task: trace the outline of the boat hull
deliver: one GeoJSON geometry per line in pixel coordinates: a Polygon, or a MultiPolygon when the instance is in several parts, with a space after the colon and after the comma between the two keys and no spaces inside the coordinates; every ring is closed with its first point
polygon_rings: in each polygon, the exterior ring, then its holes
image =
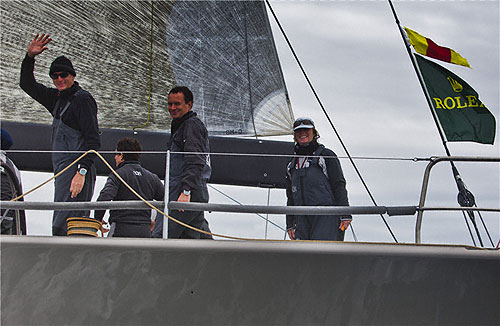
{"type": "Polygon", "coordinates": [[[383,244],[286,242],[137,239],[114,239],[71,237],[35,237],[1,236],[1,323],[7,325],[89,325],[274,324],[335,324],[358,325],[369,324],[394,325],[398,324],[481,325],[499,325],[500,256],[498,252],[463,247],[383,244]]]}

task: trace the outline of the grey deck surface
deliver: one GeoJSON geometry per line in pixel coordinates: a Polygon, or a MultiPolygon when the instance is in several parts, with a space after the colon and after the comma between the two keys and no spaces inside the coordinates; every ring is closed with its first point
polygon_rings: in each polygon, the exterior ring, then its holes
{"type": "Polygon", "coordinates": [[[1,248],[1,325],[10,325],[282,325],[288,324],[305,325],[500,325],[500,252],[462,247],[348,243],[264,242],[215,241],[205,240],[115,239],[72,237],[36,237],[2,236],[0,240],[1,248]]]}

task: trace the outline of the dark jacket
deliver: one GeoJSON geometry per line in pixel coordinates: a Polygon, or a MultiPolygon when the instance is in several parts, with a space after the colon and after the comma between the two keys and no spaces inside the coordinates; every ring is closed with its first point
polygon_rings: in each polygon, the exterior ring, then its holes
{"type": "MultiPolygon", "coordinates": [[[[8,201],[23,193],[22,188],[20,172],[12,161],[7,157],[3,151],[0,151],[0,158],[1,163],[0,170],[0,177],[1,199],[3,201],[8,201]]],[[[16,210],[10,210],[0,209],[1,221],[1,234],[16,234],[15,214],[16,210]]],[[[20,226],[21,234],[26,234],[25,210],[19,210],[20,226]]],[[[19,201],[23,201],[24,199],[20,197],[19,201]]]]}
{"type": "MultiPolygon", "coordinates": [[[[167,147],[172,151],[169,169],[169,201],[176,201],[183,190],[191,190],[191,202],[197,202],[208,203],[209,197],[207,185],[211,172],[209,154],[209,142],[207,129],[201,120],[192,111],[188,111],[184,116],[179,119],[173,119],[171,127],[171,136],[167,147]],[[202,153],[200,154],[181,154],[184,152],[202,153]]],[[[188,211],[180,212],[177,210],[169,210],[169,215],[182,222],[206,231],[210,231],[207,220],[205,220],[203,211],[188,211]]],[[[168,238],[201,238],[211,238],[197,232],[194,232],[183,226],[175,222],[169,221],[168,226],[168,238]]],[[[152,237],[159,238],[163,236],[163,217],[156,220],[155,228],[152,233],[152,237]]]]}
{"type": "MultiPolygon", "coordinates": [[[[145,199],[149,201],[153,200],[164,201],[164,186],[159,177],[155,174],[142,167],[138,161],[126,161],[121,163],[116,171],[134,190],[145,199]]],[[[97,201],[118,201],[139,200],[112,172],[108,177],[104,187],[99,194],[97,201]]],[[[119,222],[141,224],[151,223],[151,209],[145,210],[110,210],[110,217],[109,222],[119,222]]],[[[96,210],[94,217],[101,221],[105,213],[105,210],[96,210]]]]}
{"type": "MultiPolygon", "coordinates": [[[[53,117],[55,107],[59,99],[58,107],[62,109],[69,100],[71,104],[62,118],[62,122],[73,129],[81,132],[84,141],[82,147],[74,150],[87,151],[91,149],[98,150],[100,147],[100,139],[98,127],[97,112],[97,105],[94,99],[89,92],[83,90],[75,80],[73,87],[60,92],[55,88],[49,88],[37,82],[36,81],[33,73],[34,69],[35,60],[26,55],[22,63],[21,68],[20,87],[30,96],[45,107],[53,117]]],[[[90,168],[96,155],[86,155],[79,163],[86,168],[90,168]]],[[[55,112],[55,118],[59,118],[59,112],[55,112]]]]}
{"type": "MultiPolygon", "coordinates": [[[[334,152],[326,148],[322,145],[318,145],[313,152],[306,154],[313,156],[319,155],[319,158],[308,157],[306,165],[301,169],[297,169],[297,158],[293,158],[288,164],[287,169],[286,184],[287,206],[349,206],[345,179],[339,161],[334,152]],[[306,178],[306,174],[302,177],[293,177],[298,171],[304,169],[318,169],[320,173],[310,174],[315,176],[315,179],[306,178]]],[[[286,215],[286,222],[287,229],[295,227],[298,216],[292,215],[286,215]]],[[[341,219],[351,219],[351,215],[345,215],[341,219]]]]}
{"type": "MultiPolygon", "coordinates": [[[[180,183],[180,190],[188,190],[205,188],[211,172],[209,157],[207,154],[173,154],[171,159],[170,176],[171,187],[180,183]]],[[[175,152],[194,152],[209,153],[208,131],[202,121],[197,117],[195,112],[189,111],[183,117],[172,122],[171,135],[168,146],[169,149],[175,152]]],[[[170,200],[176,200],[177,198],[170,200]]]]}

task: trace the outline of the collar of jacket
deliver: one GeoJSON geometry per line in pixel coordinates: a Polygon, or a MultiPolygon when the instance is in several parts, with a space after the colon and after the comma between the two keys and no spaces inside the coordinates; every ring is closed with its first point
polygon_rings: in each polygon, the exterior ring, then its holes
{"type": "Polygon", "coordinates": [[[131,164],[136,164],[141,165],[139,161],[138,161],[126,160],[128,161],[124,161],[119,164],[117,168],[120,168],[124,166],[124,165],[131,164]]]}
{"type": "Polygon", "coordinates": [[[301,146],[297,144],[295,146],[295,154],[300,155],[311,155],[318,149],[320,145],[318,144],[316,140],[314,140],[309,143],[309,144],[305,146],[301,146]]]}
{"type": "Polygon", "coordinates": [[[192,111],[189,111],[180,118],[178,119],[173,119],[171,125],[171,135],[173,135],[178,129],[182,124],[185,121],[193,116],[197,116],[197,114],[196,113],[192,111]]]}

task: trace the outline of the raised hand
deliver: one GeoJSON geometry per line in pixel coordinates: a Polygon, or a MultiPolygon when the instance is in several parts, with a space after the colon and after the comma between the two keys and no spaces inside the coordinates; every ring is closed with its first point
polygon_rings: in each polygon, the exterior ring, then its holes
{"type": "Polygon", "coordinates": [[[51,39],[49,34],[42,33],[41,37],[38,33],[30,43],[28,47],[27,54],[29,57],[33,58],[37,55],[48,49],[47,44],[51,42],[52,39],[51,39]]]}

